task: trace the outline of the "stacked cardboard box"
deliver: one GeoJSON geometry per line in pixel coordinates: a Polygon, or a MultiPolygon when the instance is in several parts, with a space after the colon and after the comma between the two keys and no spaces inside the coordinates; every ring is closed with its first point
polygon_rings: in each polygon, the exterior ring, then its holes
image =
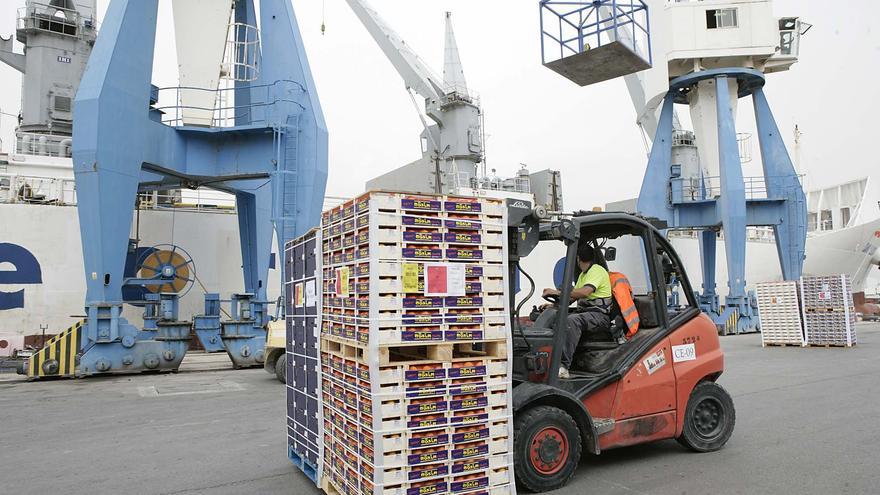
{"type": "Polygon", "coordinates": [[[324,454],[322,488],[329,493],[376,495],[483,494],[501,495],[513,493],[510,338],[506,289],[506,207],[497,200],[373,192],[325,213],[322,224],[322,283],[321,352],[324,454]]]}
{"type": "Polygon", "coordinates": [[[319,320],[321,299],[320,290],[320,231],[314,230],[302,237],[285,245],[285,284],[287,343],[287,403],[288,457],[316,483],[320,475],[323,441],[321,422],[321,409],[318,353],[319,345],[319,320]]]}
{"type": "Polygon", "coordinates": [[[855,326],[856,316],[852,294],[852,284],[849,275],[836,275],[838,276],[804,277],[800,283],[806,345],[842,346],[851,347],[857,343],[855,326]]]}
{"type": "Polygon", "coordinates": [[[799,302],[799,291],[797,282],[786,282],[773,282],[759,283],[756,288],[763,346],[774,345],[789,345],[804,346],[804,341],[803,327],[801,317],[801,308],[799,302]]]}

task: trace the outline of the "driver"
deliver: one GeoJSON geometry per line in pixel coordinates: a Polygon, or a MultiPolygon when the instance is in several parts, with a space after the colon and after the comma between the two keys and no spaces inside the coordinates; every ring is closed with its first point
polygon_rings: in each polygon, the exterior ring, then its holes
{"type": "MultiPolygon", "coordinates": [[[[563,349],[559,374],[559,378],[570,378],[569,370],[571,366],[574,355],[583,332],[596,337],[600,334],[609,332],[610,326],[610,315],[613,299],[609,273],[597,260],[595,249],[587,242],[578,247],[577,262],[580,273],[571,294],[572,301],[577,301],[578,309],[568,316],[566,343],[563,349]]],[[[559,297],[561,293],[559,289],[548,288],[543,291],[543,296],[554,296],[559,297]]],[[[551,305],[547,304],[543,308],[551,305]]]]}

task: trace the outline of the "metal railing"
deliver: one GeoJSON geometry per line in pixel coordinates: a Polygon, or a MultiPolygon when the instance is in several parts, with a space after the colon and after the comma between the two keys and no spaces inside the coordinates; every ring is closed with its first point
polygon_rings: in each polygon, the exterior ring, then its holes
{"type": "Polygon", "coordinates": [[[161,123],[174,127],[191,125],[204,127],[225,128],[246,125],[273,125],[273,119],[299,113],[306,108],[299,102],[306,92],[304,87],[298,82],[289,80],[281,80],[270,84],[212,89],[189,87],[172,87],[160,88],[157,93],[160,104],[155,109],[163,113],[161,123]],[[248,93],[249,101],[245,103],[239,103],[235,101],[236,94],[242,95],[248,93]],[[174,104],[160,105],[164,101],[172,101],[174,104]],[[210,102],[210,106],[198,103],[200,101],[210,102]]]}
{"type": "Polygon", "coordinates": [[[459,173],[449,174],[452,179],[453,185],[456,190],[469,189],[499,191],[506,191],[530,194],[531,192],[530,178],[517,176],[509,178],[487,177],[480,178],[470,176],[466,173],[460,172],[459,173]]]}
{"type": "MultiPolygon", "coordinates": [[[[775,243],[775,235],[772,227],[748,227],[746,231],[746,236],[747,242],[768,243],[775,243]]],[[[670,230],[667,235],[671,239],[700,239],[702,231],[691,229],[682,229],[680,230],[670,230]]],[[[719,231],[716,235],[718,240],[724,240],[724,231],[719,231]]]]}
{"type": "Polygon", "coordinates": [[[642,0],[541,0],[540,5],[542,59],[544,64],[589,51],[591,49],[614,42],[623,43],[646,62],[652,64],[650,32],[647,4],[642,0]]]}
{"type": "Polygon", "coordinates": [[[0,203],[14,203],[47,204],[62,206],[76,205],[76,191],[74,179],[62,178],[48,178],[24,176],[7,173],[0,173],[0,203]]]}
{"type": "Polygon", "coordinates": [[[70,137],[68,136],[34,133],[27,133],[19,132],[15,134],[15,141],[13,154],[35,156],[41,156],[65,158],[71,158],[71,148],[72,142],[70,137]]]}
{"type": "Polygon", "coordinates": [[[35,30],[73,37],[86,40],[93,40],[97,37],[98,22],[93,18],[85,18],[75,10],[62,8],[44,3],[28,3],[25,7],[19,8],[17,15],[17,30],[35,30]]]}
{"type": "MultiPolygon", "coordinates": [[[[721,177],[715,176],[711,177],[703,177],[675,178],[670,181],[669,197],[670,203],[683,203],[717,199],[721,194],[721,177]]],[[[768,194],[765,177],[744,177],[744,183],[746,199],[768,199],[768,194]]]]}
{"type": "Polygon", "coordinates": [[[260,32],[256,26],[242,23],[231,23],[228,28],[227,42],[223,62],[223,71],[225,76],[233,81],[253,82],[259,77],[259,64],[261,57],[260,32]]]}
{"type": "MultiPolygon", "coordinates": [[[[75,178],[52,178],[28,176],[6,173],[0,173],[0,204],[38,204],[60,206],[77,206],[77,197],[75,178]]],[[[138,194],[137,206],[142,210],[153,210],[172,209],[176,211],[188,211],[232,214],[236,212],[235,197],[226,193],[208,189],[183,190],[159,191],[138,194]]]]}

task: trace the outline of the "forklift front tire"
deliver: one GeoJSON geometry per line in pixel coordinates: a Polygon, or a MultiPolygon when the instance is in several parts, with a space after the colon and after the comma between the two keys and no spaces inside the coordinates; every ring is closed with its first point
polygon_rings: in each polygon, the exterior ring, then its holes
{"type": "Polygon", "coordinates": [[[282,353],[276,360],[275,365],[275,374],[277,379],[281,382],[286,384],[286,354],[282,353]]]}
{"type": "Polygon", "coordinates": [[[717,383],[707,381],[696,384],[689,398],[685,414],[682,434],[676,439],[679,443],[687,448],[696,452],[710,452],[719,450],[726,444],[733,432],[735,425],[735,409],[732,399],[726,390],[717,383]]]}
{"type": "Polygon", "coordinates": [[[538,406],[516,416],[514,421],[515,425],[514,440],[514,470],[518,486],[534,493],[556,490],[566,485],[574,474],[580,461],[582,444],[579,428],[571,416],[561,409],[550,406],[538,406]]]}

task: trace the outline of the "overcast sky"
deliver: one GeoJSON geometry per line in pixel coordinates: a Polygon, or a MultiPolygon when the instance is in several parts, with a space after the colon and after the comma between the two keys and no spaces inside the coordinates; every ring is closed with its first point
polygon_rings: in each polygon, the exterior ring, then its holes
{"type": "MultiPolygon", "coordinates": [[[[537,0],[370,0],[395,30],[438,72],[442,72],[444,11],[452,11],[464,69],[470,87],[481,95],[486,121],[488,164],[502,175],[512,175],[522,162],[535,171],[548,167],[563,171],[567,208],[586,208],[637,195],[646,162],[645,150],[635,123],[635,114],[622,79],[582,89],[541,66],[537,0]]],[[[804,134],[803,154],[812,187],[865,176],[878,168],[876,116],[880,113],[880,97],[876,88],[877,65],[880,60],[880,33],[871,26],[880,15],[880,3],[868,0],[846,0],[845,8],[817,0],[776,0],[774,6],[776,16],[798,16],[815,25],[802,42],[801,61],[788,73],[769,75],[766,92],[780,127],[791,147],[794,124],[799,124],[804,134]]],[[[327,195],[350,196],[363,191],[365,181],[419,157],[421,123],[398,75],[343,0],[293,0],[330,132],[330,176],[327,195]],[[327,24],[326,36],[319,33],[322,20],[327,24]]],[[[169,0],[160,0],[160,21],[153,83],[173,87],[177,78],[169,0]]],[[[20,97],[20,76],[4,65],[0,69],[0,109],[17,114],[20,97]]],[[[1,0],[0,5],[0,33],[7,35],[14,30],[16,10],[25,0],[1,0]]],[[[739,132],[754,132],[749,103],[741,102],[739,132]]],[[[5,149],[11,142],[13,119],[3,115],[0,127],[5,149]]],[[[98,0],[102,15],[109,1],[98,0]]]]}

